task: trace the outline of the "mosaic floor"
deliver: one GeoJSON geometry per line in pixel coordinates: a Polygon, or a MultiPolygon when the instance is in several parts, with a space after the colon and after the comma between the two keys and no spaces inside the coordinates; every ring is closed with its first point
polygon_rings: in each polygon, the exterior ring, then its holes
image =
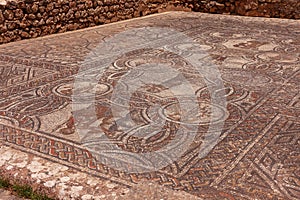
{"type": "Polygon", "coordinates": [[[172,190],[182,191],[203,199],[299,199],[300,195],[300,30],[300,20],[272,19],[176,12],[171,12],[93,28],[7,44],[0,46],[0,141],[2,145],[0,164],[3,172],[35,184],[40,184],[61,199],[106,199],[96,194],[100,187],[92,191],[79,188],[91,180],[100,184],[112,181],[113,187],[102,192],[113,193],[109,190],[115,187],[114,197],[122,194],[137,183],[152,182],[172,190]],[[81,177],[71,189],[69,198],[62,191],[62,177],[68,180],[67,170],[81,177]],[[37,175],[32,168],[40,168],[37,160],[66,170],[51,174],[44,173],[37,175]],[[21,155],[9,168],[7,162],[20,152],[24,154],[26,163],[21,155]],[[54,175],[57,182],[51,182],[54,175]],[[12,152],[7,159],[8,151],[12,152]]]}

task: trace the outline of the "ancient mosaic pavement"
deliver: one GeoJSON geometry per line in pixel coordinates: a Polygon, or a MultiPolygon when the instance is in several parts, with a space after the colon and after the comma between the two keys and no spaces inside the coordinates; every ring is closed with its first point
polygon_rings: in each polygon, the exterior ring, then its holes
{"type": "MultiPolygon", "coordinates": [[[[2,144],[79,170],[97,177],[111,179],[120,184],[130,186],[134,183],[151,180],[174,190],[181,190],[205,199],[299,199],[300,195],[300,50],[300,22],[292,20],[253,18],[192,13],[174,12],[68,33],[13,43],[0,46],[0,140],[2,144]],[[142,43],[140,49],[130,51],[119,56],[107,67],[99,78],[94,97],[94,109],[97,119],[93,127],[102,131],[110,142],[116,145],[125,152],[142,153],[159,150],[176,138],[176,132],[183,123],[179,103],[168,88],[160,84],[146,84],[136,90],[129,99],[129,116],[139,127],[133,130],[122,131],[119,126],[127,126],[125,116],[115,116],[111,110],[113,103],[111,99],[118,83],[127,72],[147,63],[162,63],[170,66],[179,72],[192,84],[199,107],[197,112],[189,115],[197,128],[193,141],[177,160],[157,171],[138,173],[128,173],[106,165],[103,161],[111,158],[98,156],[90,151],[97,151],[100,139],[95,132],[87,132],[83,138],[78,131],[72,105],[75,80],[82,64],[98,44],[123,31],[143,27],[170,28],[184,34],[193,40],[207,55],[206,59],[218,68],[224,86],[222,91],[211,90],[211,85],[193,69],[192,64],[173,52],[177,49],[185,48],[184,44],[176,40],[167,47],[170,51],[158,49],[146,48],[142,43]],[[203,151],[204,140],[209,132],[209,125],[222,123],[223,127],[215,145],[205,156],[199,157],[199,152],[203,151]],[[164,123],[159,131],[153,131],[149,125],[154,119],[164,118],[164,123]],[[223,95],[227,102],[225,107],[211,102],[213,96],[223,95]],[[160,109],[148,109],[155,104],[160,104],[160,109]]],[[[173,86],[181,84],[181,80],[169,74],[170,79],[165,80],[173,86]]],[[[169,72],[157,68],[151,75],[158,76],[169,72]]],[[[121,91],[118,97],[121,99],[117,106],[121,106],[123,95],[121,91]]],[[[88,119],[92,113],[88,112],[81,116],[88,119]]],[[[126,91],[129,86],[124,82],[122,91],[126,91]]],[[[127,154],[123,157],[130,160],[132,154],[127,154]]],[[[132,78],[139,76],[140,71],[136,71],[132,78]]]]}

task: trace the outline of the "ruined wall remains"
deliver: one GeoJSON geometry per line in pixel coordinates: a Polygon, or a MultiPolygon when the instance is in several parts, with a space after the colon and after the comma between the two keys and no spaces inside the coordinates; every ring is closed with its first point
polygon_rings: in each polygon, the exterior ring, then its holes
{"type": "Polygon", "coordinates": [[[276,17],[298,19],[300,18],[300,0],[217,0],[213,1],[209,0],[0,0],[0,44],[23,39],[36,37],[94,26],[151,14],[165,11],[176,10],[196,11],[212,13],[233,14],[253,16],[276,17]]]}
{"type": "Polygon", "coordinates": [[[234,14],[246,16],[265,17],[285,18],[294,19],[300,19],[300,0],[217,0],[213,1],[209,0],[195,0],[193,5],[194,5],[193,11],[198,11],[212,13],[219,13],[234,14]]]}

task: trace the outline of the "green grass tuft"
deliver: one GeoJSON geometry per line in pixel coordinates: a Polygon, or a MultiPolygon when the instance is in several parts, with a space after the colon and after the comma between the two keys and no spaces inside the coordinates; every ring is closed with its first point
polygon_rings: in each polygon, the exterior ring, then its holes
{"type": "Polygon", "coordinates": [[[12,186],[9,182],[8,180],[0,178],[0,188],[5,188],[6,189],[11,187],[12,186]]]}
{"type": "Polygon", "coordinates": [[[13,191],[14,194],[20,197],[26,198],[34,200],[54,200],[44,195],[42,195],[34,191],[33,191],[32,187],[28,186],[28,185],[10,184],[9,180],[5,179],[0,177],[0,188],[8,189],[9,190],[13,191]]]}
{"type": "Polygon", "coordinates": [[[22,186],[23,185],[16,185],[18,184],[14,185],[13,184],[12,188],[14,192],[16,192],[17,195],[21,197],[28,198],[30,198],[33,192],[31,187],[26,185],[22,186]]]}

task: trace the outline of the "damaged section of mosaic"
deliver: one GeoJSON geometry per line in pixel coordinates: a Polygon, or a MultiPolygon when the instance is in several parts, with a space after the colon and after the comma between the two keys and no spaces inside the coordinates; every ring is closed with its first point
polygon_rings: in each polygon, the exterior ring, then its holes
{"type": "Polygon", "coordinates": [[[97,178],[82,172],[79,172],[69,167],[56,163],[50,162],[45,159],[36,157],[32,155],[8,147],[2,146],[0,150],[1,151],[0,164],[1,171],[6,173],[2,174],[2,176],[8,179],[21,181],[20,184],[26,184],[30,183],[33,189],[42,193],[47,194],[47,196],[60,199],[76,199],[80,198],[91,199],[86,197],[92,197],[95,199],[109,199],[115,196],[123,196],[129,191],[128,187],[119,185],[107,180],[108,181],[103,180],[101,181],[97,178]]]}
{"type": "MultiPolygon", "coordinates": [[[[179,199],[183,198],[190,200],[201,200],[201,199],[185,192],[172,190],[153,182],[146,182],[132,185],[132,188],[107,180],[82,173],[57,163],[50,162],[42,158],[36,158],[29,154],[7,147],[1,146],[0,151],[1,155],[0,160],[0,170],[7,172],[1,175],[7,179],[21,181],[20,184],[30,184],[34,191],[37,191],[41,194],[47,194],[48,198],[39,195],[39,199],[50,199],[51,196],[54,199],[71,199],[94,200],[99,200],[103,199],[110,200],[121,200],[140,199],[144,198],[156,200],[157,199],[179,199]]],[[[7,190],[0,189],[1,200],[20,200],[24,198],[15,196],[9,191],[7,190]]]]}

